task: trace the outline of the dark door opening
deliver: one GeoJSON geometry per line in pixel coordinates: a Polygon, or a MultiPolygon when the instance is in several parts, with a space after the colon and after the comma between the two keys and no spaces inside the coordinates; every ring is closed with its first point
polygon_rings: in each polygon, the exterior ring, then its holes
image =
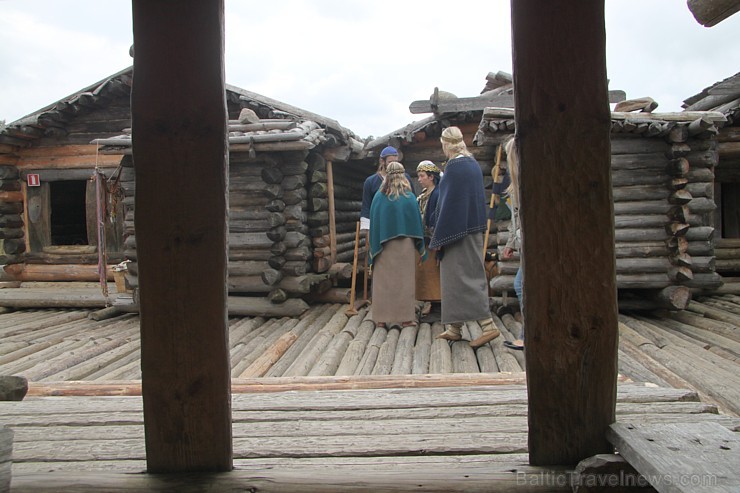
{"type": "Polygon", "coordinates": [[[86,180],[76,180],[74,181],[60,181],[50,182],[51,238],[51,245],[88,245],[88,239],[86,217],[86,180]]]}

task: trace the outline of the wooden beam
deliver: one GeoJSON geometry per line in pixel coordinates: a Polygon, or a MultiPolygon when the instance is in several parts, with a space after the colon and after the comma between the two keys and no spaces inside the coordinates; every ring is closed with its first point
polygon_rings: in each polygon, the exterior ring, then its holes
{"type": "MultiPolygon", "coordinates": [[[[432,113],[439,114],[470,111],[481,111],[488,107],[514,108],[514,97],[510,94],[500,94],[495,96],[485,95],[473,97],[468,97],[443,100],[421,100],[412,102],[409,109],[412,114],[427,113],[432,113]]],[[[626,96],[625,92],[620,90],[609,91],[609,103],[618,103],[625,100],[626,96]]]]}
{"type": "Polygon", "coordinates": [[[334,196],[333,161],[327,161],[327,186],[328,188],[327,193],[329,205],[329,224],[330,246],[330,255],[331,265],[336,263],[337,248],[336,243],[336,218],[334,196]]]}
{"type": "Polygon", "coordinates": [[[512,1],[512,20],[516,123],[521,172],[524,302],[529,400],[529,448],[531,465],[572,465],[589,456],[613,452],[604,434],[615,418],[618,325],[614,251],[614,226],[610,172],[610,118],[606,75],[604,1],[580,0],[558,4],[531,0],[512,1]]]}
{"type": "Polygon", "coordinates": [[[688,7],[697,22],[706,27],[711,27],[719,23],[725,19],[740,11],[740,0],[687,0],[688,7]]]}
{"type": "Polygon", "coordinates": [[[135,138],[134,159],[136,163],[136,238],[138,259],[142,342],[141,357],[147,467],[149,473],[205,471],[227,471],[232,469],[232,451],[226,279],[227,265],[227,119],[224,78],[224,2],[134,0],[133,9],[135,51],[134,70],[137,75],[132,90],[132,131],[135,138]]]}

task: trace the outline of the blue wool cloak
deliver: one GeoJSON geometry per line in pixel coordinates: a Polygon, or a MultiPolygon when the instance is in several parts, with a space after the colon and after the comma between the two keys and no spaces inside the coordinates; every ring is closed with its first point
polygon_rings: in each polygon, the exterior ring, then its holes
{"type": "Polygon", "coordinates": [[[436,223],[429,247],[436,249],[455,242],[470,234],[485,232],[487,223],[485,195],[482,172],[478,163],[473,157],[461,156],[448,161],[439,185],[439,196],[436,211],[436,223]]]}

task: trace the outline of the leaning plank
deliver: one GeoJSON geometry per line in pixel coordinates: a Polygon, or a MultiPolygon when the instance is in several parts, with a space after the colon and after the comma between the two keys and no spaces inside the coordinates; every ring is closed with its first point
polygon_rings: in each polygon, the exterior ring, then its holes
{"type": "Polygon", "coordinates": [[[668,423],[646,425],[630,422],[619,422],[611,425],[607,431],[607,437],[625,459],[647,479],[655,489],[661,493],[677,493],[701,491],[711,493],[729,493],[735,491],[740,483],[740,471],[737,467],[737,452],[740,448],[740,438],[725,428],[715,423],[675,424],[668,423]]]}

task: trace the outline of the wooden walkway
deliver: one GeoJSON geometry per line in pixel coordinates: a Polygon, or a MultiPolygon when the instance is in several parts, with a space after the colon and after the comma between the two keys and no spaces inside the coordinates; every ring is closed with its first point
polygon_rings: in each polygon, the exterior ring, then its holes
{"type": "MultiPolygon", "coordinates": [[[[145,454],[141,397],[27,397],[23,402],[0,402],[0,423],[14,429],[14,439],[11,492],[194,491],[329,492],[366,491],[487,492],[571,492],[572,470],[530,467],[527,463],[527,397],[524,385],[502,385],[423,389],[388,389],[287,392],[232,395],[235,471],[218,475],[152,476],[144,474],[145,454]]],[[[735,434],[740,428],[740,419],[716,413],[716,407],[700,402],[696,392],[626,383],[618,386],[617,420],[624,424],[711,423],[735,434]]]]}
{"type": "MultiPolygon", "coordinates": [[[[97,321],[90,318],[98,308],[21,309],[0,314],[0,375],[23,375],[30,380],[29,394],[23,402],[0,402],[0,423],[14,431],[12,492],[64,491],[322,491],[569,491],[579,475],[568,469],[533,468],[527,464],[527,408],[524,353],[505,348],[502,340],[515,338],[521,327],[514,316],[493,317],[504,336],[474,351],[465,341],[452,344],[433,338],[444,329],[432,319],[413,328],[376,329],[365,310],[349,318],[345,313],[346,305],[317,304],[297,318],[230,317],[229,322],[232,376],[235,472],[225,474],[176,477],[146,475],[141,405],[139,317],[135,312],[97,321]]],[[[740,423],[740,296],[720,295],[694,300],[683,313],[620,314],[618,422],[612,428],[613,441],[653,475],[667,472],[646,459],[647,451],[626,446],[640,441],[630,435],[657,436],[664,427],[679,427],[684,444],[695,445],[692,432],[713,433],[705,443],[721,440],[734,446],[740,423]]],[[[736,477],[725,477],[721,466],[710,479],[722,488],[709,491],[734,491],[736,477]]],[[[476,337],[481,328],[474,323],[465,329],[466,338],[476,337]]],[[[662,446],[676,448],[676,440],[662,446]]]]}
{"type": "MultiPolygon", "coordinates": [[[[474,351],[463,341],[451,345],[433,337],[444,329],[439,322],[421,323],[418,327],[377,329],[364,309],[354,317],[346,317],[344,305],[319,304],[313,306],[299,318],[268,319],[259,317],[233,317],[229,319],[232,372],[234,382],[295,383],[336,383],[335,388],[345,388],[362,381],[371,386],[394,386],[434,384],[435,375],[456,375],[474,385],[497,374],[523,383],[524,353],[504,348],[503,339],[513,339],[522,327],[513,316],[493,317],[504,336],[474,351]]],[[[740,296],[720,295],[691,302],[688,310],[679,313],[652,315],[620,314],[619,370],[621,375],[635,382],[646,382],[663,387],[685,388],[697,391],[703,401],[717,405],[724,412],[740,416],[740,296]]],[[[99,321],[89,319],[92,309],[27,309],[0,314],[0,374],[26,376],[34,388],[52,387],[59,382],[83,381],[96,384],[140,381],[140,347],[138,314],[125,314],[99,321]]],[[[476,337],[481,329],[476,323],[465,328],[467,338],[476,337]]]]}

